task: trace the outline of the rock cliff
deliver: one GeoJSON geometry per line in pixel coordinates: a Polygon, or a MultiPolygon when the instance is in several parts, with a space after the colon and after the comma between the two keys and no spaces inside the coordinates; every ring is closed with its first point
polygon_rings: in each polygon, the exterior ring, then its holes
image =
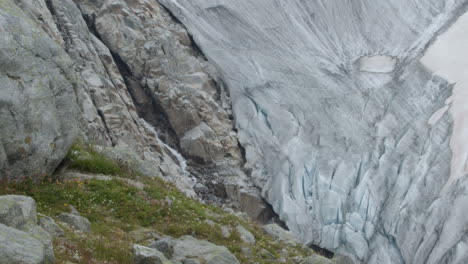
{"type": "MultiPolygon", "coordinates": [[[[205,177],[207,182],[213,172],[234,176],[241,174],[242,156],[233,126],[228,94],[218,73],[198,50],[183,26],[172,17],[157,1],[17,0],[4,0],[0,7],[0,61],[1,94],[0,109],[0,134],[0,171],[3,179],[15,179],[25,177],[37,178],[52,174],[73,142],[77,139],[100,146],[102,152],[127,164],[145,175],[166,177],[189,195],[195,195],[192,188],[196,180],[191,176],[205,177]],[[178,152],[190,159],[193,169],[187,169],[186,162],[178,152]],[[209,173],[203,170],[203,166],[211,167],[209,173]]],[[[218,180],[223,187],[223,180],[218,180]]]]}

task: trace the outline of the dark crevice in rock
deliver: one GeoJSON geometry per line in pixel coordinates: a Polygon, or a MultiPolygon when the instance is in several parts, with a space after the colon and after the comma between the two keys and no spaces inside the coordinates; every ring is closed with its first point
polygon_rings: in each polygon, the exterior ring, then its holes
{"type": "Polygon", "coordinates": [[[172,13],[172,11],[167,8],[163,5],[160,5],[163,10],[168,14],[170,18],[174,23],[178,24],[186,30],[191,41],[191,48],[194,52],[197,55],[204,58],[206,61],[206,57],[205,56],[194,40],[193,37],[186,28],[184,24],[172,13]]]}
{"type": "Polygon", "coordinates": [[[97,113],[98,115],[101,119],[105,127],[106,131],[109,136],[113,147],[116,145],[112,139],[111,133],[109,128],[106,122],[105,116],[104,115],[102,111],[98,109],[97,108],[97,113]]]}
{"type": "Polygon", "coordinates": [[[179,140],[169,121],[166,113],[157,100],[146,87],[142,86],[140,81],[131,70],[130,66],[104,42],[97,29],[95,23],[95,17],[87,14],[83,14],[83,17],[86,22],[91,33],[97,37],[103,44],[107,46],[118,69],[124,81],[129,93],[132,98],[139,116],[155,128],[158,133],[158,137],[172,148],[179,150],[179,140]]]}
{"type": "Polygon", "coordinates": [[[327,258],[332,259],[334,257],[335,253],[326,249],[325,249],[313,244],[308,244],[307,246],[313,250],[317,253],[327,258]]]}
{"type": "Polygon", "coordinates": [[[67,27],[62,23],[60,23],[60,21],[53,3],[51,0],[45,0],[45,3],[52,16],[57,27],[62,36],[62,38],[64,42],[65,47],[64,48],[67,52],[70,50],[72,38],[71,39],[70,33],[67,27]]]}

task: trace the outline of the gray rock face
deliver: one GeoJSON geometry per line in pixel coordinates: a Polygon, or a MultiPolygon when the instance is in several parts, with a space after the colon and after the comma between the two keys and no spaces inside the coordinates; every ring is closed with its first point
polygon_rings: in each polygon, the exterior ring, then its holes
{"type": "Polygon", "coordinates": [[[17,6],[10,1],[2,0],[0,7],[0,24],[2,29],[0,35],[0,84],[0,132],[2,136],[0,140],[0,179],[19,179],[25,177],[40,177],[51,173],[62,160],[78,133],[78,106],[76,102],[77,84],[72,62],[68,56],[57,43],[53,40],[17,6]]]}
{"type": "Polygon", "coordinates": [[[35,239],[25,232],[0,224],[0,264],[41,264],[45,262],[44,249],[42,243],[35,239]]]}
{"type": "Polygon", "coordinates": [[[27,176],[40,177],[54,170],[74,140],[80,127],[84,140],[103,147],[102,152],[149,176],[164,176],[190,195],[195,195],[191,187],[195,183],[187,177],[185,160],[170,147],[162,142],[159,137],[179,148],[188,156],[202,163],[228,162],[238,167],[242,160],[230,115],[230,106],[217,72],[194,47],[185,29],[178,23],[155,1],[140,0],[130,3],[126,1],[50,0],[4,0],[2,7],[0,54],[3,63],[0,72],[2,83],[0,109],[2,139],[0,143],[0,173],[11,178],[27,176]]]}
{"type": "MultiPolygon", "coordinates": [[[[409,1],[342,1],[260,0],[256,1],[202,0],[160,0],[186,26],[206,56],[223,72],[230,91],[240,141],[246,150],[247,167],[252,169],[252,178],[295,236],[301,241],[353,256],[363,263],[465,263],[468,259],[467,218],[460,215],[468,203],[466,168],[465,100],[463,89],[465,80],[459,69],[467,69],[458,60],[463,60],[466,49],[462,44],[455,54],[450,47],[425,60],[423,65],[420,60],[428,46],[466,10],[467,0],[441,1],[437,0],[409,1]],[[449,61],[438,63],[452,53],[457,60],[457,67],[449,61]],[[452,99],[452,86],[448,81],[462,83],[452,99]],[[430,69],[443,70],[444,79],[435,75],[430,69]]],[[[450,41],[454,44],[465,41],[450,41]]]]}
{"type": "Polygon", "coordinates": [[[91,231],[91,225],[88,219],[79,215],[66,213],[61,213],[58,217],[61,221],[70,225],[77,230],[82,232],[87,233],[91,231]]]}

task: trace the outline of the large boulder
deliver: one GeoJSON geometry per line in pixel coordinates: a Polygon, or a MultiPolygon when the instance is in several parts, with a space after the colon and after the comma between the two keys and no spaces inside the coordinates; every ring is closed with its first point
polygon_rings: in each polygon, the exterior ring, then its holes
{"type": "Polygon", "coordinates": [[[0,264],[42,264],[46,262],[44,248],[42,243],[31,236],[27,233],[7,226],[0,223],[0,264]]]}
{"type": "Polygon", "coordinates": [[[37,219],[36,204],[35,200],[30,197],[25,196],[13,195],[7,195],[5,196],[0,196],[0,223],[1,223],[13,228],[20,229],[27,225],[34,225],[37,223],[37,219]]]}
{"type": "Polygon", "coordinates": [[[87,233],[91,232],[91,226],[90,221],[86,218],[79,215],[67,213],[63,213],[58,216],[58,218],[61,221],[70,225],[75,229],[82,232],[87,233]]]}
{"type": "Polygon", "coordinates": [[[175,260],[182,260],[186,258],[195,256],[208,264],[239,264],[239,262],[235,256],[226,248],[222,246],[218,246],[211,243],[207,241],[202,240],[198,240],[190,236],[184,236],[179,239],[175,240],[174,249],[173,255],[175,260]]]}
{"type": "Polygon", "coordinates": [[[172,264],[172,262],[167,259],[164,255],[164,254],[153,248],[151,248],[139,245],[133,245],[134,261],[135,264],[172,264]]]}
{"type": "Polygon", "coordinates": [[[41,227],[37,225],[26,225],[25,227],[21,229],[23,231],[27,233],[32,237],[38,241],[43,245],[45,259],[45,263],[55,263],[55,259],[53,247],[53,240],[51,235],[41,227]]]}
{"type": "Polygon", "coordinates": [[[0,33],[0,86],[0,133],[2,137],[0,141],[0,178],[15,179],[26,177],[41,177],[54,171],[65,155],[78,133],[78,119],[79,113],[76,98],[77,88],[73,62],[63,49],[51,38],[17,6],[10,1],[1,1],[0,8],[0,24],[2,29],[0,33]]]}

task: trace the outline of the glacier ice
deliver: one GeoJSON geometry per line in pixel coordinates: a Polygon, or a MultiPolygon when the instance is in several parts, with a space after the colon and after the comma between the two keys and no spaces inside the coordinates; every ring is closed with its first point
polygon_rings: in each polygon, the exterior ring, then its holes
{"type": "Polygon", "coordinates": [[[252,170],[252,179],[295,235],[304,243],[312,243],[328,249],[350,255],[359,262],[375,264],[400,263],[468,263],[468,197],[467,186],[468,130],[468,56],[468,19],[464,14],[468,8],[468,0],[431,0],[405,1],[363,0],[359,1],[311,0],[159,0],[186,26],[205,55],[220,69],[230,90],[240,141],[246,150],[247,166],[252,170]]]}

